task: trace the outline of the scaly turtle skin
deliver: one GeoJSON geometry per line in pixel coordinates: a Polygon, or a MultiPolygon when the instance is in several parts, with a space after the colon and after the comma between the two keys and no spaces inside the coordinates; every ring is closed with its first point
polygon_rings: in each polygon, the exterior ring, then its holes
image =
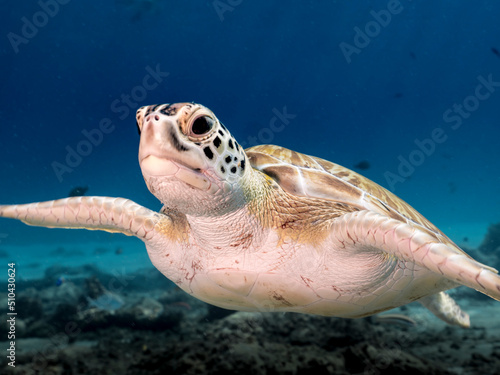
{"type": "Polygon", "coordinates": [[[418,300],[444,321],[465,327],[469,326],[469,318],[444,291],[462,284],[475,289],[495,299],[500,300],[500,278],[495,270],[472,259],[433,225],[406,203],[373,182],[341,166],[276,146],[265,145],[243,150],[210,110],[198,104],[181,103],[143,107],[136,113],[140,134],[139,161],[148,188],[164,205],[160,213],[154,212],[127,199],[103,197],[75,197],[47,202],[22,205],[0,206],[0,216],[18,219],[37,226],[96,229],[136,236],[145,242],[150,259],[156,268],[185,291],[202,300],[224,308],[251,311],[286,311],[352,318],[363,317],[418,300]]]}

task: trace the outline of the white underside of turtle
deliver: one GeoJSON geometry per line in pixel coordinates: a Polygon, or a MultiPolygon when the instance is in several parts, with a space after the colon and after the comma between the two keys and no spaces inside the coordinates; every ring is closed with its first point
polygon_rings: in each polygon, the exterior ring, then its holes
{"type": "Polygon", "coordinates": [[[229,309],[249,311],[285,311],[351,318],[364,317],[418,300],[438,317],[451,324],[469,327],[469,318],[444,291],[463,284],[500,301],[500,279],[496,270],[474,260],[409,205],[375,183],[341,166],[277,146],[263,145],[243,150],[213,113],[205,107],[193,102],[142,107],[136,114],[140,134],[139,161],[148,188],[165,205],[160,213],[155,212],[124,198],[96,197],[73,197],[49,202],[0,206],[0,216],[21,220],[30,225],[101,230],[136,236],[145,242],[150,259],[156,268],[185,291],[208,303],[229,309]]]}

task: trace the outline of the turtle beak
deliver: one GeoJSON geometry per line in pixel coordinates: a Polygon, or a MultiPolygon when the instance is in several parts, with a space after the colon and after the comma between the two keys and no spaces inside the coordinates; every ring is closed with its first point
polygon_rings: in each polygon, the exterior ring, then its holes
{"type": "Polygon", "coordinates": [[[154,110],[157,106],[142,107],[137,113],[137,125],[141,135],[139,150],[139,161],[144,160],[147,156],[153,155],[159,158],[178,161],[194,169],[199,168],[198,164],[190,154],[190,152],[193,148],[184,138],[180,133],[177,123],[177,116],[169,116],[154,110]]]}
{"type": "Polygon", "coordinates": [[[141,134],[139,150],[139,161],[144,177],[174,177],[192,186],[205,190],[210,187],[206,178],[201,171],[207,168],[206,161],[200,154],[200,150],[192,145],[181,133],[178,124],[177,110],[173,116],[167,115],[165,111],[159,111],[157,107],[165,107],[163,106],[151,106],[141,108],[137,114],[137,123],[141,134]]]}
{"type": "Polygon", "coordinates": [[[151,112],[152,108],[157,106],[144,106],[140,108],[139,108],[136,113],[136,123],[138,130],[140,136],[142,130],[142,126],[146,113],[151,112]]]}

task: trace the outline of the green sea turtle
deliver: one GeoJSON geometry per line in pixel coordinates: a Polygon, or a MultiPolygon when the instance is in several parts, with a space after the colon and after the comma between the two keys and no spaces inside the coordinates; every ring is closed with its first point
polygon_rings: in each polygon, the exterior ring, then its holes
{"type": "Polygon", "coordinates": [[[150,259],[156,268],[186,292],[208,303],[229,309],[251,311],[285,311],[351,318],[364,317],[418,300],[444,321],[465,327],[469,326],[469,318],[444,291],[462,284],[500,300],[500,279],[496,270],[472,259],[432,224],[405,202],[375,183],[352,171],[333,163],[276,146],[262,145],[243,150],[225,127],[210,110],[199,104],[179,103],[142,107],[137,112],[137,123],[140,133],[139,162],[148,188],[164,205],[160,212],[154,212],[127,199],[104,197],[74,197],[53,201],[20,205],[0,206],[0,216],[17,219],[33,226],[96,229],[136,236],[145,242],[150,259]]]}

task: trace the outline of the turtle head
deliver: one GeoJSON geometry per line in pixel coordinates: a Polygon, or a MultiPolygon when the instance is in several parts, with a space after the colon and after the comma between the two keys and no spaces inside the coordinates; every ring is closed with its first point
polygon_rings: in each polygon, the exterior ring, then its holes
{"type": "Polygon", "coordinates": [[[149,189],[165,206],[190,215],[219,215],[244,204],[243,182],[248,176],[249,168],[246,154],[223,125],[209,109],[201,105],[192,103],[178,103],[142,107],[137,112],[137,123],[140,135],[139,161],[144,178],[149,189]]]}

